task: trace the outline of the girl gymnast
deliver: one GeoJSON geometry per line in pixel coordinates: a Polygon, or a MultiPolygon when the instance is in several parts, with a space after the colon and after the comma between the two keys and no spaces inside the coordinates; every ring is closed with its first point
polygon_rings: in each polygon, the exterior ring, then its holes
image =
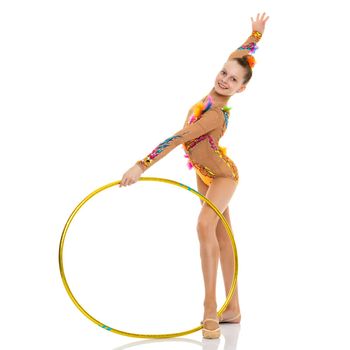
{"type": "MultiPolygon", "coordinates": [[[[228,204],[235,190],[239,180],[239,176],[237,168],[233,161],[226,155],[226,148],[221,147],[218,143],[226,130],[230,116],[230,108],[226,105],[230,97],[245,90],[246,86],[252,75],[252,69],[255,64],[255,59],[252,55],[257,48],[256,44],[261,38],[265,28],[265,24],[269,17],[264,12],[261,17],[259,12],[255,20],[251,17],[252,31],[247,40],[237,49],[230,54],[221,71],[217,74],[214,85],[208,95],[191,107],[186,118],[183,128],[172,136],[166,139],[144,158],[138,161],[128,170],[124,173],[119,186],[127,186],[136,183],[143,172],[162,158],[177,146],[182,144],[189,169],[195,169],[198,192],[207,197],[221,212],[231,227],[228,204]]],[[[227,296],[231,286],[234,270],[234,259],[230,239],[219,217],[209,205],[200,199],[202,206],[197,223],[197,231],[200,244],[200,253],[205,289],[203,324],[202,334],[204,338],[218,338],[220,334],[219,323],[239,323],[241,318],[238,296],[238,283],[228,306],[219,319],[217,315],[216,290],[217,272],[219,257],[227,296]]]]}

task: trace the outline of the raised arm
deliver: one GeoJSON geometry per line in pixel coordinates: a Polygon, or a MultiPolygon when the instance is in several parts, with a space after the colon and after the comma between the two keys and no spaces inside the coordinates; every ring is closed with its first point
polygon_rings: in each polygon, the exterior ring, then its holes
{"type": "Polygon", "coordinates": [[[135,163],[144,171],[151,166],[161,159],[180,144],[182,144],[190,140],[198,137],[220,126],[224,122],[223,118],[218,109],[212,108],[204,113],[201,118],[194,123],[187,125],[177,132],[172,136],[166,139],[161,143],[150,153],[144,158],[135,163]]]}
{"type": "Polygon", "coordinates": [[[251,54],[255,53],[256,49],[258,49],[257,44],[261,38],[265,28],[265,24],[269,16],[265,17],[264,19],[265,13],[266,12],[264,12],[260,19],[260,14],[258,13],[255,22],[251,16],[252,28],[252,32],[251,34],[245,42],[238,48],[229,55],[228,60],[229,60],[236,57],[243,57],[244,55],[251,54]]]}
{"type": "Polygon", "coordinates": [[[252,31],[252,33],[244,43],[238,48],[229,55],[228,60],[231,60],[232,58],[239,57],[243,57],[244,55],[251,54],[255,53],[256,49],[259,47],[255,44],[261,39],[262,35],[263,34],[257,31],[252,31]]]}

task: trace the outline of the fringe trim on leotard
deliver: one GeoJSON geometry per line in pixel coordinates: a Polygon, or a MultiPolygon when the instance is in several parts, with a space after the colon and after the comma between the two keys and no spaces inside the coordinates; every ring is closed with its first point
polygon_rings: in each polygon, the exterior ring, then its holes
{"type": "Polygon", "coordinates": [[[206,104],[205,104],[201,101],[196,104],[193,108],[193,113],[190,118],[188,122],[188,124],[192,124],[194,122],[198,119],[200,119],[200,116],[208,110],[209,110],[213,103],[213,99],[211,95],[208,95],[206,104]]]}

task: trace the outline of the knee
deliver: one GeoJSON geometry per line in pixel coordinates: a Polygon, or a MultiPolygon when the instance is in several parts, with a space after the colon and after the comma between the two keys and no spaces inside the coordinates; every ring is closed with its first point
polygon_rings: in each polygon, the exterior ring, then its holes
{"type": "Polygon", "coordinates": [[[201,216],[198,220],[197,225],[197,231],[200,241],[207,241],[212,240],[215,236],[215,223],[214,221],[207,218],[201,218],[201,216]]]}

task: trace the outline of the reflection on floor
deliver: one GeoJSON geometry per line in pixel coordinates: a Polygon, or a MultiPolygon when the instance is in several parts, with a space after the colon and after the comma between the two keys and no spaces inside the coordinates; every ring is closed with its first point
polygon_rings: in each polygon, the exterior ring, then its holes
{"type": "MultiPolygon", "coordinates": [[[[118,347],[117,347],[112,350],[121,350],[139,346],[147,344],[163,342],[170,343],[179,342],[184,343],[184,349],[192,349],[200,347],[204,350],[236,350],[237,348],[238,337],[240,330],[240,324],[228,324],[220,324],[221,332],[220,338],[216,339],[208,339],[202,338],[202,341],[197,340],[189,338],[180,337],[176,338],[162,339],[150,339],[128,343],[118,347]],[[224,339],[224,343],[221,347],[220,345],[224,339]]],[[[140,350],[143,348],[141,346],[140,350]]]]}

